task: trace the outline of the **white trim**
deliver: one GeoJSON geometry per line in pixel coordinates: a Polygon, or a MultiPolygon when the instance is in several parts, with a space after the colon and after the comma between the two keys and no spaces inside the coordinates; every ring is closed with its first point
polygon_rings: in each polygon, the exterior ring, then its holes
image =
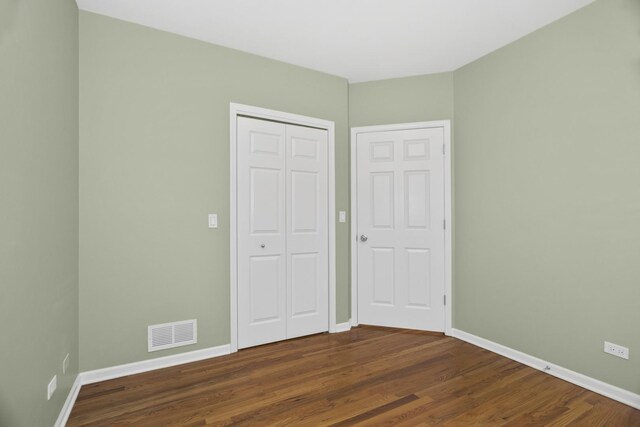
{"type": "Polygon", "coordinates": [[[382,125],[355,127],[351,128],[352,132],[359,133],[385,132],[388,131],[403,130],[427,128],[436,128],[440,127],[445,128],[450,127],[450,120],[441,120],[437,121],[429,121],[382,125]]]}
{"type": "Polygon", "coordinates": [[[329,245],[328,251],[329,263],[329,332],[336,332],[336,307],[337,303],[336,298],[336,221],[335,196],[336,196],[335,185],[335,126],[333,122],[328,122],[327,130],[329,143],[328,144],[328,189],[329,193],[328,197],[329,245]]]}
{"type": "Polygon", "coordinates": [[[454,300],[452,283],[453,273],[453,257],[452,234],[453,227],[452,200],[453,187],[452,182],[452,161],[451,126],[450,121],[443,122],[445,151],[444,156],[444,192],[445,198],[444,203],[446,227],[445,230],[445,294],[447,299],[445,309],[445,335],[452,335],[453,327],[452,309],[454,300]]]}
{"type": "Polygon", "coordinates": [[[346,332],[350,330],[352,326],[351,320],[348,320],[350,321],[344,323],[336,324],[335,329],[336,330],[332,331],[330,332],[337,333],[346,332]]]}
{"type": "Polygon", "coordinates": [[[546,373],[617,401],[640,410],[640,395],[568,369],[519,351],[474,335],[457,329],[452,329],[452,336],[469,343],[488,350],[546,373]]]}
{"type": "Polygon", "coordinates": [[[445,313],[445,335],[452,335],[452,323],[453,300],[452,293],[452,231],[453,227],[452,216],[452,165],[451,124],[450,120],[418,122],[411,123],[357,127],[351,128],[350,150],[351,186],[350,184],[351,210],[350,214],[351,228],[350,244],[351,248],[351,324],[356,327],[359,323],[357,306],[358,298],[357,286],[358,282],[357,267],[358,243],[357,200],[357,156],[356,147],[357,135],[363,133],[429,128],[443,128],[445,149],[444,158],[444,193],[445,197],[444,204],[446,225],[445,232],[445,294],[446,298],[445,313]]]}
{"type": "Polygon", "coordinates": [[[358,259],[357,244],[358,240],[357,205],[357,170],[356,166],[357,162],[356,140],[357,136],[356,128],[352,128],[350,142],[350,229],[351,235],[349,235],[351,260],[350,259],[351,281],[351,325],[356,328],[359,324],[358,317],[358,295],[357,291],[358,275],[357,263],[358,259]]]}
{"type": "Polygon", "coordinates": [[[53,427],[64,427],[66,424],[70,415],[82,385],[81,380],[81,376],[79,373],[76,378],[70,390],[66,400],[53,427]]]}
{"type": "Polygon", "coordinates": [[[230,105],[230,143],[229,147],[230,157],[230,241],[229,243],[230,251],[230,349],[232,353],[238,351],[237,322],[237,243],[237,152],[236,148],[237,130],[237,116],[238,112],[234,109],[234,104],[230,105]]]}
{"type": "Polygon", "coordinates": [[[336,332],[336,231],[335,216],[335,123],[331,121],[242,104],[230,103],[230,234],[230,330],[231,337],[230,351],[235,353],[238,349],[237,338],[238,331],[237,316],[238,297],[237,292],[237,171],[237,156],[236,145],[237,119],[238,115],[242,115],[300,125],[326,129],[328,134],[328,222],[329,245],[328,249],[329,271],[329,319],[328,332],[336,332]]]}
{"type": "Polygon", "coordinates": [[[230,354],[230,344],[219,346],[147,360],[84,372],[80,374],[82,385],[85,385],[108,380],[174,366],[226,355],[230,354]]]}

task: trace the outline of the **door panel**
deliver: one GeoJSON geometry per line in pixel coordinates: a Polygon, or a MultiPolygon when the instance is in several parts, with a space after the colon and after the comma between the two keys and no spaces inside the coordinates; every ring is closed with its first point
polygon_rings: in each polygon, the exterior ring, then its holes
{"type": "Polygon", "coordinates": [[[285,193],[285,125],[276,123],[241,117],[237,121],[238,153],[238,297],[238,347],[242,348],[285,339],[286,335],[286,228],[284,214],[286,210],[285,193]]]}
{"type": "Polygon", "coordinates": [[[262,233],[279,233],[283,231],[280,228],[280,217],[282,213],[280,199],[281,199],[280,190],[282,178],[282,171],[278,169],[273,169],[250,167],[250,192],[251,202],[250,209],[251,231],[253,234],[262,233]]]}
{"type": "Polygon", "coordinates": [[[408,275],[408,305],[415,308],[429,308],[430,295],[429,291],[430,251],[429,249],[407,249],[407,253],[408,267],[407,271],[408,275]]]}
{"type": "Polygon", "coordinates": [[[372,228],[383,229],[394,229],[394,174],[391,172],[377,172],[370,174],[371,186],[371,213],[373,217],[372,228]]]}
{"type": "Polygon", "coordinates": [[[279,284],[283,278],[280,275],[281,256],[252,256],[250,259],[250,302],[251,310],[250,325],[255,325],[268,322],[277,322],[282,320],[280,314],[280,301],[283,296],[279,284]]]}
{"type": "Polygon", "coordinates": [[[379,141],[371,142],[369,149],[370,157],[371,162],[392,162],[394,159],[394,153],[393,140],[387,141],[379,141]]]}
{"type": "Polygon", "coordinates": [[[291,294],[291,318],[310,315],[318,315],[318,289],[321,285],[318,281],[318,260],[319,257],[317,253],[310,254],[293,254],[291,257],[291,271],[292,275],[291,280],[292,285],[291,294]]]}
{"type": "Polygon", "coordinates": [[[291,181],[291,209],[292,233],[318,233],[319,184],[318,172],[295,171],[291,171],[290,179],[291,181]]]}
{"type": "Polygon", "coordinates": [[[372,304],[379,305],[394,306],[395,300],[395,265],[394,248],[374,248],[371,248],[372,259],[373,293],[372,304]]]}
{"type": "Polygon", "coordinates": [[[358,323],[439,331],[444,331],[444,215],[444,156],[442,152],[445,131],[441,128],[419,129],[365,133],[358,134],[356,143],[357,161],[357,195],[358,235],[366,235],[367,239],[358,242],[358,323]]]}
{"type": "Polygon", "coordinates": [[[255,128],[250,131],[250,141],[251,153],[256,154],[261,154],[272,155],[278,157],[282,151],[282,144],[280,130],[276,131],[278,133],[270,133],[259,130],[255,128]]]}
{"type": "Polygon", "coordinates": [[[430,152],[429,151],[430,139],[409,139],[404,141],[404,160],[408,161],[417,160],[415,161],[424,160],[428,160],[430,152]]]}
{"type": "Polygon", "coordinates": [[[287,250],[288,272],[287,338],[291,338],[321,332],[328,330],[328,179],[327,164],[328,142],[327,131],[299,126],[287,125],[286,132],[286,153],[287,188],[291,191],[287,201],[287,250]]]}
{"type": "Polygon", "coordinates": [[[404,199],[405,223],[407,228],[412,229],[424,229],[429,227],[430,223],[429,217],[430,197],[429,193],[430,181],[429,171],[411,171],[405,173],[404,179],[405,183],[404,192],[404,199]]]}

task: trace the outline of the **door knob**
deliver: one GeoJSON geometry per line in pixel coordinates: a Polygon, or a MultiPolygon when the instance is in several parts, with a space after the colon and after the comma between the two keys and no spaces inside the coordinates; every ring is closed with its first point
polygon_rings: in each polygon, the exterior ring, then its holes
{"type": "Polygon", "coordinates": [[[363,242],[365,242],[369,239],[368,238],[367,236],[363,234],[363,235],[360,236],[360,240],[363,242]]]}
{"type": "Polygon", "coordinates": [[[260,246],[261,248],[265,248],[266,246],[263,242],[260,246]]]}

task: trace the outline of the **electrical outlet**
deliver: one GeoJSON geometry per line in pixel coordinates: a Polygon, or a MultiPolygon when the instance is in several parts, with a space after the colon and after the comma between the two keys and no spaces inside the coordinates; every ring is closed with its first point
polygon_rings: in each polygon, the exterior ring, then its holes
{"type": "Polygon", "coordinates": [[[47,390],[47,400],[50,400],[57,387],[57,375],[54,375],[53,379],[52,379],[48,385],[47,390]]]}
{"type": "Polygon", "coordinates": [[[625,347],[605,341],[604,344],[604,352],[624,359],[629,359],[629,349],[625,347]]]}
{"type": "Polygon", "coordinates": [[[64,359],[62,365],[62,370],[63,374],[65,374],[69,367],[69,354],[67,354],[64,359]]]}

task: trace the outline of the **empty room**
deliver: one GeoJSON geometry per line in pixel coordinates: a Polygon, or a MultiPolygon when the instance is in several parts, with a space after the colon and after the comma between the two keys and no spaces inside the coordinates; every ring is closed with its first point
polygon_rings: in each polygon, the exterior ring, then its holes
{"type": "Polygon", "coordinates": [[[640,426],[640,0],[0,0],[0,337],[0,427],[276,425],[640,426]]]}

